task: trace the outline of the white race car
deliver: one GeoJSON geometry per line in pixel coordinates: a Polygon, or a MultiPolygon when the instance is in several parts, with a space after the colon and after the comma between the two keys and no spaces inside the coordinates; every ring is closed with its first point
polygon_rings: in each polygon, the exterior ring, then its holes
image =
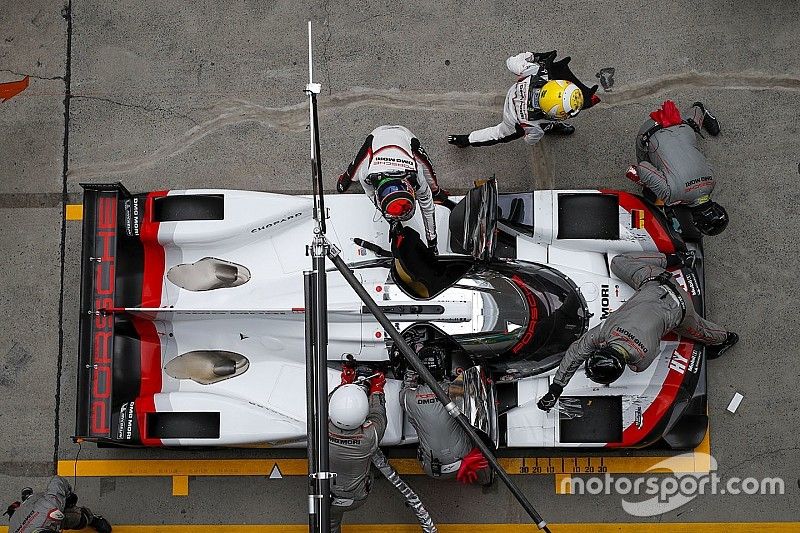
{"type": "MultiPolygon", "coordinates": [[[[557,190],[499,194],[493,180],[473,190],[452,210],[436,206],[440,277],[422,293],[398,262],[353,243],[358,238],[388,249],[388,226],[364,194],[328,196],[328,237],[376,301],[412,345],[435,345],[449,352],[457,387],[450,390],[474,423],[497,447],[640,447],[655,445],[689,449],[701,441],[707,428],[704,347],[671,334],[662,340],[660,357],[643,373],[627,372],[611,386],[599,386],[578,373],[564,391],[560,409],[546,413],[535,407],[567,347],[627,299],[634,292],[609,271],[612,256],[626,251],[693,249],[702,258],[699,239],[685,242],[674,228],[682,213],[667,213],[632,194],[606,190],[557,190]]],[[[162,191],[131,195],[121,184],[85,186],[78,396],[76,437],[100,443],[134,446],[305,446],[306,430],[303,271],[311,269],[306,247],[312,236],[312,199],[307,196],[215,189],[162,191]]],[[[398,401],[404,368],[389,338],[337,271],[328,272],[329,384],[338,386],[343,354],[387,371],[386,402],[389,424],[382,444],[392,446],[416,442],[416,436],[398,401]]],[[[673,272],[702,312],[702,259],[695,268],[673,272]]],[[[409,225],[423,231],[419,212],[409,225]]]]}

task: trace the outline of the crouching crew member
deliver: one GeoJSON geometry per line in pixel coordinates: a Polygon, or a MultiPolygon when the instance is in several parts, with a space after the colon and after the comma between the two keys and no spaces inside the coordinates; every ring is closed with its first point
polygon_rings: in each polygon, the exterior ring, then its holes
{"type": "Polygon", "coordinates": [[[701,128],[714,137],[720,133],[719,121],[699,102],[695,102],[683,118],[673,102],[667,99],[660,109],[650,114],[650,118],[641,126],[636,141],[636,153],[638,164],[629,168],[625,176],[645,188],[645,194],[652,200],[659,199],[667,205],[684,204],[690,207],[694,224],[698,230],[707,235],[716,235],[722,232],[728,224],[728,215],[724,208],[710,199],[715,186],[711,167],[698,146],[698,138],[701,134],[701,128]]]}
{"type": "Polygon", "coordinates": [[[598,86],[584,90],[571,81],[556,77],[568,73],[569,56],[555,63],[556,51],[544,53],[524,52],[508,58],[506,62],[507,68],[519,79],[508,91],[505,99],[502,122],[497,125],[474,131],[467,135],[454,134],[448,137],[448,142],[460,147],[475,146],[487,146],[511,141],[524,137],[525,142],[530,145],[536,144],[545,134],[571,135],[575,128],[564,120],[577,116],[581,109],[590,107],[600,100],[595,95],[598,86]]]}
{"type": "Polygon", "coordinates": [[[386,429],[387,421],[384,393],[385,376],[380,372],[368,382],[361,384],[354,383],[356,375],[353,368],[345,367],[342,372],[342,384],[333,391],[329,399],[329,447],[330,469],[336,474],[331,486],[332,497],[331,501],[330,524],[332,533],[340,533],[343,513],[357,508],[364,504],[370,491],[372,480],[370,469],[372,457],[377,449],[386,429]]]}
{"type": "MultiPolygon", "coordinates": [[[[433,391],[428,385],[417,383],[418,375],[409,369],[401,393],[401,403],[419,437],[418,456],[426,475],[436,478],[456,478],[463,483],[475,483],[486,484],[491,483],[492,477],[486,458],[473,445],[468,435],[437,399],[433,391]]],[[[450,365],[445,350],[437,347],[423,347],[418,354],[421,361],[431,373],[443,389],[447,391],[450,384],[447,374],[450,365]]]]}
{"type": "Polygon", "coordinates": [[[428,245],[435,249],[436,241],[436,230],[434,208],[434,202],[450,206],[447,194],[438,184],[430,161],[426,153],[413,133],[405,127],[397,125],[385,125],[377,128],[367,137],[356,157],[343,174],[337,180],[337,192],[345,192],[353,181],[360,181],[365,192],[389,222],[395,221],[404,222],[410,220],[414,215],[417,201],[422,211],[428,245]]]}
{"type": "Polygon", "coordinates": [[[634,372],[641,372],[648,368],[660,352],[660,341],[665,334],[673,330],[680,335],[706,345],[706,359],[716,359],[738,342],[738,335],[701,317],[694,309],[691,298],[675,281],[665,267],[681,265],[683,258],[677,255],[666,255],[654,252],[639,252],[619,255],[612,260],[611,269],[619,278],[636,290],[635,294],[615,311],[601,324],[591,329],[569,347],[559,366],[548,392],[538,402],[538,408],[547,411],[554,407],[564,388],[577,370],[584,362],[587,378],[601,384],[610,384],[621,376],[626,365],[634,372]]]}
{"type": "Polygon", "coordinates": [[[45,492],[36,494],[31,488],[22,489],[21,501],[15,501],[8,508],[5,514],[9,516],[9,533],[58,533],[64,530],[80,530],[90,526],[99,533],[110,533],[112,528],[108,521],[101,516],[93,514],[88,508],[77,506],[78,497],[66,479],[56,476],[50,482],[45,492]]]}

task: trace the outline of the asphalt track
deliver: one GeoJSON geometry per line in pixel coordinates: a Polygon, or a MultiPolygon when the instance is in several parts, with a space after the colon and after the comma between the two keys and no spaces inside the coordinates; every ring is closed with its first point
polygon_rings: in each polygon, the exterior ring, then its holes
{"type": "MultiPolygon", "coordinates": [[[[713,0],[632,3],[606,0],[583,5],[566,2],[245,2],[60,2],[4,0],[0,10],[0,84],[30,77],[28,87],[0,105],[0,437],[0,500],[9,502],[23,485],[42,485],[55,470],[74,474],[83,501],[129,531],[301,531],[284,525],[305,523],[305,481],[295,455],[261,450],[206,452],[81,449],[78,466],[69,467],[79,451],[69,438],[73,429],[79,268],[80,223],[62,206],[81,202],[79,182],[123,181],[131,191],[209,186],[277,191],[308,191],[305,22],[315,22],[324,174],[330,187],[369,131],[379,124],[401,123],[411,128],[425,144],[444,187],[463,192],[475,178],[497,175],[501,189],[629,187],[622,174],[633,156],[633,135],[650,110],[667,96],[683,106],[700,99],[718,114],[724,133],[702,143],[720,181],[715,198],[728,208],[733,222],[724,234],[706,242],[709,316],[739,332],[743,340],[730,355],[710,365],[711,461],[720,477],[781,477],[785,483],[785,495],[705,494],[662,514],[637,518],[624,511],[620,495],[558,495],[555,474],[514,476],[542,514],[562,531],[800,531],[800,475],[797,384],[800,373],[798,299],[798,119],[800,115],[800,7],[796,1],[749,2],[713,0]],[[571,56],[575,72],[589,82],[601,68],[615,67],[614,84],[597,107],[578,117],[572,138],[546,140],[532,149],[519,142],[489,148],[460,150],[446,145],[445,136],[498,122],[505,89],[514,81],[503,62],[511,52],[554,49],[571,56]],[[231,475],[207,474],[197,468],[232,459],[231,475]],[[724,410],[736,391],[745,396],[735,415],[724,410]],[[280,478],[268,477],[278,463],[288,465],[280,478]],[[176,469],[188,459],[196,469],[176,469]]],[[[526,519],[505,488],[468,488],[406,475],[444,531],[521,531],[526,519]]],[[[378,481],[369,502],[346,520],[364,525],[349,531],[414,531],[413,527],[368,524],[409,524],[412,518],[387,483],[378,481]]],[[[648,453],[636,453],[628,464],[632,479],[654,465],[648,453]]],[[[545,451],[525,457],[527,462],[555,458],[566,455],[545,451]]]]}

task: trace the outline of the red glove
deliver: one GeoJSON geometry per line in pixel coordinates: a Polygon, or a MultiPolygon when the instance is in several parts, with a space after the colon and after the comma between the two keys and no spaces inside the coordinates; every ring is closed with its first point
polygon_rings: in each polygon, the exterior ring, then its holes
{"type": "Polygon", "coordinates": [[[638,172],[635,166],[631,165],[632,166],[629,166],[625,174],[628,179],[635,183],[639,183],[640,179],[638,172]]]}
{"type": "Polygon", "coordinates": [[[353,383],[356,377],[356,373],[354,368],[350,366],[343,366],[341,374],[341,385],[349,384],[353,383]]]}
{"type": "Polygon", "coordinates": [[[384,393],[384,388],[386,381],[385,375],[381,372],[377,372],[377,376],[373,377],[370,382],[369,394],[378,393],[384,393]]]}
{"type": "Polygon", "coordinates": [[[459,482],[466,484],[472,484],[477,480],[478,476],[477,472],[488,467],[488,462],[478,448],[473,448],[466,456],[462,458],[460,467],[456,477],[459,482]]]}

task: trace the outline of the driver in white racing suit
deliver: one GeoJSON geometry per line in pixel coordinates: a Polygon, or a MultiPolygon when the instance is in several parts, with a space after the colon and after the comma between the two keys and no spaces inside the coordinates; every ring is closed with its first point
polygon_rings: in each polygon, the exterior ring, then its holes
{"type": "Polygon", "coordinates": [[[88,526],[94,529],[99,533],[110,533],[112,528],[108,521],[101,516],[95,515],[87,508],[77,506],[77,496],[66,479],[56,476],[51,479],[45,492],[36,494],[30,487],[22,490],[21,501],[16,501],[9,506],[6,513],[9,517],[8,533],[58,533],[64,530],[81,530],[88,526]]]}
{"type": "Polygon", "coordinates": [[[545,134],[571,135],[575,127],[562,120],[576,116],[582,108],[591,106],[595,101],[596,86],[588,90],[586,96],[576,84],[566,80],[551,79],[550,71],[555,67],[559,71],[565,68],[570,58],[565,58],[555,64],[556,51],[544,53],[524,52],[507,58],[506,67],[519,79],[508,91],[505,99],[502,122],[498,125],[476,130],[467,135],[454,134],[448,137],[448,142],[460,147],[475,146],[487,146],[507,142],[524,137],[525,142],[530,145],[537,144],[545,134]],[[588,98],[589,102],[584,105],[584,98],[588,98]]]}
{"type": "Polygon", "coordinates": [[[386,125],[375,128],[366,139],[356,157],[337,181],[337,192],[345,192],[354,181],[360,181],[365,193],[381,211],[386,220],[403,222],[408,220],[414,215],[414,203],[418,202],[421,209],[429,247],[435,250],[437,240],[434,207],[434,202],[446,204],[448,200],[446,191],[439,187],[430,160],[414,134],[405,127],[397,125],[386,125]]]}

